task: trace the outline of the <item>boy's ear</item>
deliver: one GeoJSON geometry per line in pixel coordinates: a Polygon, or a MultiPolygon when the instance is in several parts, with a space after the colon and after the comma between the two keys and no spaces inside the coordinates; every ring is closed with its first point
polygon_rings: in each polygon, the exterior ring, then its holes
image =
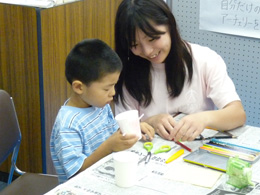
{"type": "Polygon", "coordinates": [[[76,80],[72,82],[72,88],[75,93],[79,94],[79,95],[83,93],[83,83],[81,81],[77,80],[76,80]]]}

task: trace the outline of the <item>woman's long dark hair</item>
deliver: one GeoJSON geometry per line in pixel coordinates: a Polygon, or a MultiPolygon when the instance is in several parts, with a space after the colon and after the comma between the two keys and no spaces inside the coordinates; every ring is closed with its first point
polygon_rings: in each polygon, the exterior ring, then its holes
{"type": "Polygon", "coordinates": [[[115,47],[117,53],[121,59],[123,64],[123,69],[118,82],[116,85],[116,94],[114,99],[116,103],[120,100],[124,103],[125,99],[124,98],[122,89],[124,84],[130,95],[134,98],[142,105],[147,107],[152,101],[150,74],[151,62],[133,54],[130,49],[133,43],[136,43],[136,30],[139,29],[143,31],[146,35],[152,38],[156,38],[165,32],[157,31],[150,22],[156,25],[166,25],[168,26],[171,39],[171,49],[165,61],[166,83],[168,88],[169,96],[173,98],[178,96],[181,92],[184,85],[186,74],[186,67],[188,71],[188,81],[191,81],[193,72],[192,65],[192,58],[190,46],[183,40],[182,40],[178,31],[176,21],[171,11],[167,5],[163,0],[124,0],[119,6],[116,17],[115,26],[115,47]]]}

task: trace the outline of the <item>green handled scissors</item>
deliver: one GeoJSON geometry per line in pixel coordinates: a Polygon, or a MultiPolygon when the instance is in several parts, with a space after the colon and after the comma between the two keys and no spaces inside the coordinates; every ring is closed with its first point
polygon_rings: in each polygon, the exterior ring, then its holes
{"type": "Polygon", "coordinates": [[[164,145],[162,146],[158,149],[155,151],[154,150],[154,154],[162,153],[163,152],[167,152],[171,150],[172,149],[171,146],[167,145],[164,145]]]}
{"type": "Polygon", "coordinates": [[[153,147],[153,143],[151,142],[145,142],[143,146],[148,152],[147,156],[145,158],[145,164],[147,164],[148,163],[150,159],[152,154],[151,155],[151,150],[153,147]]]}
{"type": "MultiPolygon", "coordinates": [[[[148,152],[147,156],[145,158],[145,163],[146,165],[149,161],[151,157],[152,153],[151,154],[151,150],[153,147],[153,143],[151,142],[145,142],[143,146],[144,146],[144,147],[148,152]]],[[[172,149],[171,146],[167,145],[164,145],[162,146],[153,153],[156,154],[164,152],[167,152],[171,150],[172,149]]]]}

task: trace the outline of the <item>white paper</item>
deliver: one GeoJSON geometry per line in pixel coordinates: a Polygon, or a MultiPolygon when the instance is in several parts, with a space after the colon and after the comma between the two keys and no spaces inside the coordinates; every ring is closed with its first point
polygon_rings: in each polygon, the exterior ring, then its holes
{"type": "MultiPolygon", "coordinates": [[[[179,146],[166,153],[153,154],[148,164],[140,163],[138,167],[138,174],[137,172],[138,181],[136,185],[129,188],[121,188],[116,186],[112,155],[107,156],[86,170],[59,186],[58,186],[46,194],[49,195],[55,195],[59,194],[68,195],[74,194],[75,195],[87,194],[94,195],[98,194],[101,195],[112,195],[116,194],[133,195],[141,194],[144,195],[169,195],[176,194],[174,195],[191,194],[202,195],[209,194],[214,195],[219,193],[216,193],[225,189],[226,195],[239,190],[225,183],[227,179],[226,174],[222,173],[222,175],[217,181],[217,177],[211,175],[213,172],[207,173],[210,168],[204,168],[199,166],[193,170],[206,169],[207,176],[203,177],[193,174],[194,179],[200,177],[200,182],[192,184],[193,178],[191,178],[190,183],[186,182],[181,182],[173,179],[173,176],[165,177],[175,168],[179,167],[181,171],[186,172],[186,167],[180,167],[179,163],[185,164],[182,158],[190,152],[185,151],[185,154],[168,164],[164,163],[169,157],[179,149],[179,146]],[[202,181],[201,178],[212,178],[211,182],[207,181],[202,181]],[[205,186],[213,186],[214,187],[208,188],[205,186]],[[228,186],[230,189],[226,190],[228,186]]],[[[244,143],[248,140],[247,142],[258,147],[258,141],[260,138],[260,128],[258,128],[247,126],[245,126],[231,131],[232,134],[239,136],[239,139],[225,139],[225,141],[237,141],[237,143],[244,143]],[[250,138],[255,141],[250,142],[250,138]]],[[[138,141],[129,151],[136,152],[139,156],[139,160],[146,156],[147,152],[143,147],[143,141],[138,141]]],[[[174,142],[165,140],[157,136],[156,135],[153,141],[154,147],[152,152],[162,145],[168,144],[172,147],[177,146],[174,142]]],[[[260,164],[260,159],[253,166],[252,180],[255,182],[259,182],[260,164]]],[[[185,142],[185,144],[193,149],[197,148],[203,144],[201,141],[194,141],[192,142],[185,142]]],[[[250,195],[259,194],[260,187],[258,184],[254,187],[250,187],[247,189],[242,189],[243,193],[246,190],[251,189],[250,195]]]]}
{"type": "Polygon", "coordinates": [[[79,1],[77,0],[0,0],[0,3],[12,4],[17,5],[27,6],[34,7],[44,8],[48,8],[59,5],[75,1],[79,1]]]}
{"type": "Polygon", "coordinates": [[[202,167],[196,165],[185,163],[177,163],[169,169],[165,175],[165,178],[172,180],[177,181],[188,183],[199,186],[208,188],[212,188],[216,183],[221,176],[222,174],[221,172],[213,170],[208,168],[202,167]]]}
{"type": "Polygon", "coordinates": [[[0,3],[4,3],[18,5],[30,6],[35,7],[46,8],[53,7],[55,4],[54,0],[0,0],[0,3]]]}
{"type": "Polygon", "coordinates": [[[200,20],[199,29],[229,34],[244,36],[258,38],[260,38],[260,0],[200,0],[200,20]]]}

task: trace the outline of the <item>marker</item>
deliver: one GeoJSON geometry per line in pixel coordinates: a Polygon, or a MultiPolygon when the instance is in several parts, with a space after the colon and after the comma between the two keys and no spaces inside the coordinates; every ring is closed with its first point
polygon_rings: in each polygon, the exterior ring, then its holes
{"type": "MultiPolygon", "coordinates": [[[[175,143],[179,145],[183,148],[190,152],[192,152],[192,149],[191,149],[187,146],[183,144],[179,141],[175,141],[175,143]]],[[[171,140],[174,141],[174,139],[171,140]]]]}
{"type": "Polygon", "coordinates": [[[179,157],[183,154],[184,154],[184,149],[181,149],[175,153],[169,158],[167,159],[165,163],[166,163],[166,164],[171,162],[179,157]]]}
{"type": "Polygon", "coordinates": [[[230,139],[237,138],[237,136],[231,135],[233,136],[229,135],[228,135],[226,136],[218,136],[206,137],[206,138],[202,136],[198,137],[200,138],[196,138],[193,140],[203,140],[218,139],[230,139]]]}
{"type": "Polygon", "coordinates": [[[218,129],[209,127],[204,128],[207,129],[218,131],[218,129]]]}
{"type": "Polygon", "coordinates": [[[191,149],[185,145],[178,141],[174,142],[179,145],[190,152],[192,152],[192,149],[191,149]]]}

